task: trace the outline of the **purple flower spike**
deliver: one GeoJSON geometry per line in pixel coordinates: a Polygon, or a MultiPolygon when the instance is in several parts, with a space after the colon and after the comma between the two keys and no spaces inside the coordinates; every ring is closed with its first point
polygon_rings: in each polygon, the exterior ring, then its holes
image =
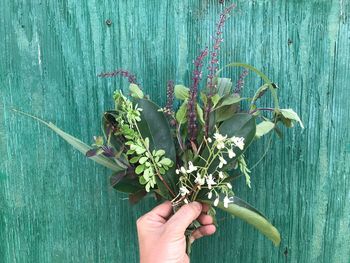
{"type": "Polygon", "coordinates": [[[124,77],[128,79],[129,83],[138,85],[140,88],[140,86],[137,82],[135,75],[126,70],[122,69],[118,69],[112,72],[108,72],[99,74],[98,77],[105,78],[120,76],[124,77]]]}
{"type": "Polygon", "coordinates": [[[174,93],[174,82],[173,80],[169,80],[167,84],[167,100],[165,109],[166,109],[165,113],[169,115],[171,115],[173,112],[174,93]]]}
{"type": "Polygon", "coordinates": [[[199,84],[202,78],[202,70],[203,62],[204,58],[208,55],[208,48],[205,48],[196,59],[194,62],[194,67],[192,79],[192,85],[190,91],[190,98],[188,104],[188,133],[191,141],[195,141],[197,133],[198,128],[197,127],[196,106],[197,103],[198,89],[199,84]]]}
{"type": "Polygon", "coordinates": [[[211,98],[214,94],[216,86],[214,82],[215,75],[218,68],[219,63],[218,56],[220,50],[220,46],[223,41],[223,37],[222,36],[224,25],[229,14],[236,6],[235,4],[231,4],[231,5],[224,9],[224,11],[220,14],[220,18],[218,24],[217,22],[216,35],[213,37],[214,39],[213,51],[209,52],[211,56],[208,68],[209,73],[208,74],[207,86],[208,90],[207,98],[208,96],[208,102],[205,109],[205,136],[208,136],[209,130],[209,116],[211,109],[211,98]]]}
{"type": "Polygon", "coordinates": [[[244,69],[241,74],[240,73],[239,80],[237,82],[236,87],[234,91],[234,93],[239,94],[240,94],[242,89],[243,89],[244,85],[244,80],[247,75],[248,75],[249,71],[246,69],[244,69]]]}

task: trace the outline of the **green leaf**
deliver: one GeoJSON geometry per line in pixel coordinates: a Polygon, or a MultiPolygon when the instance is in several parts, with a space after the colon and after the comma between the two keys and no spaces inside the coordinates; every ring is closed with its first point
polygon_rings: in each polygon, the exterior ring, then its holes
{"type": "MultiPolygon", "coordinates": [[[[227,208],[225,208],[223,202],[219,201],[218,208],[232,215],[245,221],[249,224],[253,226],[262,233],[273,242],[275,246],[279,246],[281,239],[279,231],[270,223],[264,215],[247,203],[241,199],[235,196],[232,197],[233,202],[229,204],[227,208]]],[[[206,198],[199,199],[199,201],[212,205],[213,201],[206,198]]],[[[224,199],[224,195],[220,195],[220,200],[224,199]]]]}
{"type": "Polygon", "coordinates": [[[126,193],[135,193],[139,191],[144,189],[144,188],[139,182],[139,181],[138,177],[129,175],[125,173],[124,175],[119,172],[114,174],[110,177],[110,183],[113,188],[118,191],[126,193]]]}
{"type": "Polygon", "coordinates": [[[189,88],[188,88],[183,85],[175,85],[174,89],[174,93],[176,98],[181,100],[185,100],[189,98],[189,92],[190,92],[189,88]]]}
{"type": "MultiPolygon", "coordinates": [[[[238,105],[236,104],[232,104],[234,105],[228,105],[218,108],[211,112],[211,118],[210,118],[212,121],[218,123],[227,120],[237,113],[238,109],[238,105]]],[[[213,125],[215,124],[214,122],[213,125]]]]}
{"type": "Polygon", "coordinates": [[[132,163],[133,164],[138,162],[140,158],[140,156],[136,156],[130,159],[130,163],[132,163]]]}
{"type": "Polygon", "coordinates": [[[180,107],[176,113],[176,119],[180,125],[181,124],[182,124],[187,122],[187,116],[188,102],[189,101],[185,100],[180,107]]]}
{"type": "Polygon", "coordinates": [[[142,164],[144,164],[148,159],[148,157],[144,157],[146,156],[142,157],[139,159],[139,163],[142,164]]]}
{"type": "MultiPolygon", "coordinates": [[[[141,120],[139,123],[139,128],[143,138],[148,137],[150,141],[150,150],[165,150],[165,157],[169,158],[173,163],[176,163],[176,152],[171,131],[167,120],[163,113],[158,111],[159,107],[151,101],[143,99],[139,99],[138,102],[139,107],[143,109],[141,113],[141,120]]],[[[177,193],[177,186],[178,178],[175,174],[175,166],[171,167],[163,177],[163,178],[172,191],[173,193],[177,193]]],[[[170,200],[174,197],[169,192],[161,180],[156,176],[157,184],[163,196],[165,196],[170,200]]]]}
{"type": "Polygon", "coordinates": [[[162,158],[159,163],[166,166],[170,166],[172,163],[172,161],[168,158],[162,158]]]}
{"type": "MultiPolygon", "coordinates": [[[[298,122],[302,129],[303,128],[304,130],[304,126],[300,118],[296,112],[292,109],[279,109],[279,111],[282,115],[285,118],[289,120],[298,122]]],[[[291,122],[290,121],[290,126],[287,127],[293,127],[293,123],[291,122]]]]}
{"type": "MultiPolygon", "coordinates": [[[[232,161],[226,166],[224,166],[224,169],[231,168],[230,166],[234,163],[232,162],[237,159],[249,146],[253,140],[255,136],[256,132],[256,126],[255,117],[249,114],[245,113],[239,113],[234,115],[229,119],[223,122],[219,128],[219,132],[223,135],[227,135],[229,137],[235,136],[244,138],[244,149],[242,150],[236,147],[234,151],[236,155],[233,159],[230,159],[225,153],[224,158],[232,161]]],[[[216,165],[218,165],[214,162],[214,167],[216,165]]]]}
{"type": "Polygon", "coordinates": [[[149,139],[147,136],[144,140],[146,149],[149,149],[149,139]]]}
{"type": "Polygon", "coordinates": [[[204,115],[203,110],[199,104],[196,104],[197,112],[197,116],[201,123],[203,124],[205,123],[204,119],[204,115]]]}
{"type": "Polygon", "coordinates": [[[138,86],[138,85],[131,83],[129,86],[129,90],[131,94],[131,96],[136,98],[141,99],[144,97],[144,93],[142,91],[138,86]]]}
{"type": "MultiPolygon", "coordinates": [[[[253,140],[256,132],[256,126],[255,117],[249,114],[245,113],[238,113],[234,115],[229,119],[223,122],[221,126],[219,128],[220,133],[229,137],[235,136],[238,137],[243,137],[245,138],[244,142],[245,146],[244,145],[244,150],[248,147],[253,140]]],[[[238,157],[239,154],[236,153],[238,157]]]]}
{"type": "MultiPolygon", "coordinates": [[[[244,138],[244,147],[242,151],[237,147],[233,148],[236,155],[235,157],[230,159],[226,153],[222,156],[228,161],[228,164],[223,166],[223,171],[227,171],[233,169],[234,164],[236,159],[247,149],[253,140],[255,136],[256,130],[256,126],[255,117],[249,114],[245,113],[237,113],[232,116],[227,120],[222,123],[219,128],[219,132],[223,135],[229,137],[235,136],[244,138]]],[[[213,173],[217,167],[219,163],[219,159],[217,157],[212,163],[208,169],[208,173],[213,173]]],[[[205,159],[208,157],[209,153],[206,148],[201,156],[205,159]]],[[[202,158],[195,165],[203,166],[204,164],[202,158]]]]}
{"type": "Polygon", "coordinates": [[[164,155],[165,153],[166,152],[162,149],[158,150],[157,149],[157,153],[156,151],[155,156],[158,156],[159,157],[164,155]]]}
{"type": "Polygon", "coordinates": [[[261,86],[255,93],[253,99],[252,98],[251,104],[254,104],[256,101],[257,100],[270,88],[269,84],[265,84],[261,86]]]}
{"type": "MultiPolygon", "coordinates": [[[[39,118],[24,112],[17,110],[13,110],[18,113],[34,119],[47,126],[67,142],[74,148],[76,149],[85,155],[89,150],[93,149],[93,148],[76,138],[60,129],[52,123],[50,122],[46,122],[39,118]]],[[[88,158],[116,172],[125,170],[128,167],[122,164],[123,163],[118,164],[111,159],[104,156],[102,155],[98,155],[100,156],[95,156],[88,158]]]]}
{"type": "Polygon", "coordinates": [[[221,98],[217,106],[216,105],[216,109],[220,108],[224,106],[232,105],[237,104],[241,101],[246,99],[247,98],[242,98],[237,94],[230,94],[232,95],[227,95],[221,98]]]}
{"type": "Polygon", "coordinates": [[[218,93],[216,94],[215,95],[211,97],[211,100],[213,104],[213,107],[215,107],[220,100],[221,98],[219,94],[218,93]]]}
{"type": "Polygon", "coordinates": [[[141,164],[142,165],[138,165],[135,170],[135,173],[139,175],[140,174],[144,171],[145,167],[145,165],[141,164]]]}
{"type": "Polygon", "coordinates": [[[207,103],[207,96],[204,92],[200,92],[200,97],[204,105],[208,104],[207,103]]]}
{"type": "Polygon", "coordinates": [[[219,96],[222,97],[229,94],[231,92],[232,86],[232,82],[230,78],[218,78],[217,91],[219,96]]]}
{"type": "Polygon", "coordinates": [[[256,137],[259,138],[268,133],[272,130],[274,129],[275,125],[273,122],[269,121],[263,121],[258,124],[257,123],[256,130],[256,137]]]}

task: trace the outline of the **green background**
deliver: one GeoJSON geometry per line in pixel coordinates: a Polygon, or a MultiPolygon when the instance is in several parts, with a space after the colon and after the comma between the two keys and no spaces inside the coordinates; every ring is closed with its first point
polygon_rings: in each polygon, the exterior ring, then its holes
{"type": "MultiPolygon", "coordinates": [[[[88,143],[92,143],[92,137],[101,133],[99,120],[103,111],[112,107],[112,96],[114,89],[127,87],[127,82],[119,79],[100,79],[95,76],[99,73],[121,67],[128,69],[136,74],[146,92],[160,104],[164,104],[166,80],[173,79],[178,83],[188,84],[193,60],[200,50],[210,43],[219,12],[223,7],[218,0],[157,0],[63,0],[0,0],[0,233],[0,262],[137,262],[138,254],[135,220],[156,204],[152,197],[135,206],[130,206],[125,195],[117,193],[109,186],[109,171],[86,159],[51,131],[31,119],[14,114],[10,109],[17,108],[53,122],[66,131],[88,143]],[[108,18],[113,23],[109,26],[105,23],[108,18]]],[[[278,84],[282,107],[295,109],[304,121],[305,131],[298,127],[285,133],[285,140],[276,140],[267,156],[252,173],[252,189],[246,188],[243,178],[234,183],[236,195],[247,200],[267,215],[280,231],[283,239],[280,248],[275,248],[272,243],[247,224],[223,214],[219,215],[219,227],[215,236],[198,241],[194,246],[193,262],[350,262],[350,185],[349,172],[350,140],[349,136],[350,96],[350,6],[349,0],[241,0],[225,28],[225,39],[220,57],[222,64],[234,61],[247,62],[262,70],[278,84]]],[[[261,156],[267,144],[267,138],[251,147],[248,160],[252,166],[261,156]]],[[[261,82],[250,73],[243,95],[251,95],[261,82]]],[[[238,71],[229,71],[225,75],[237,80],[238,71]]],[[[262,100],[264,106],[272,104],[270,99],[262,100]]]]}

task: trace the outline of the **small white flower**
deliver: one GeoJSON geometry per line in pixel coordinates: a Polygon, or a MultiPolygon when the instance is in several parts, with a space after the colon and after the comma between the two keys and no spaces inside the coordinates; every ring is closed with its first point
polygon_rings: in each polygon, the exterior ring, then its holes
{"type": "Polygon", "coordinates": [[[226,208],[228,208],[228,204],[233,202],[232,197],[230,198],[227,196],[226,195],[223,201],[225,209],[226,208]]]}
{"type": "Polygon", "coordinates": [[[233,152],[233,150],[232,149],[228,149],[228,154],[230,159],[231,157],[231,159],[237,155],[233,152]]]}
{"type": "Polygon", "coordinates": [[[212,143],[212,140],[209,136],[207,139],[208,143],[212,143]]]}
{"type": "Polygon", "coordinates": [[[219,173],[219,178],[223,179],[224,177],[224,173],[222,171],[219,171],[218,175],[219,173]]]}
{"type": "Polygon", "coordinates": [[[219,201],[219,197],[217,197],[214,202],[213,205],[216,206],[218,205],[219,201]]]}
{"type": "Polygon", "coordinates": [[[201,178],[203,177],[198,173],[197,172],[197,176],[194,182],[200,185],[204,185],[205,183],[205,178],[201,178]]]}
{"type": "Polygon", "coordinates": [[[212,178],[212,174],[209,174],[206,178],[206,182],[208,186],[208,189],[212,189],[212,185],[216,185],[216,183],[213,177],[212,178]]]}
{"type": "Polygon", "coordinates": [[[214,136],[213,136],[216,141],[225,141],[227,137],[227,135],[223,136],[222,134],[218,133],[214,133],[214,136]]]}
{"type": "Polygon", "coordinates": [[[185,198],[184,201],[185,204],[188,204],[189,202],[187,198],[185,198]]]}
{"type": "Polygon", "coordinates": [[[244,146],[244,138],[242,137],[236,137],[234,136],[229,139],[235,144],[235,147],[236,145],[239,149],[243,150],[244,146]]]}
{"type": "Polygon", "coordinates": [[[181,195],[181,196],[185,196],[185,195],[189,194],[189,190],[184,186],[181,186],[179,190],[181,195]]]}
{"type": "Polygon", "coordinates": [[[212,192],[211,190],[208,194],[208,199],[211,199],[212,197],[212,192]]]}
{"type": "Polygon", "coordinates": [[[227,187],[230,189],[232,189],[232,185],[229,183],[227,183],[227,187]]]}
{"type": "Polygon", "coordinates": [[[180,169],[181,173],[186,174],[186,169],[182,166],[180,169]]]}
{"type": "Polygon", "coordinates": [[[220,150],[225,148],[225,142],[227,138],[227,135],[224,136],[219,133],[215,133],[214,135],[214,139],[215,139],[217,143],[217,147],[216,145],[217,149],[219,149],[220,150]]]}
{"type": "Polygon", "coordinates": [[[198,168],[196,165],[195,167],[191,161],[189,161],[188,164],[188,168],[187,172],[190,173],[197,170],[198,168]]]}
{"type": "Polygon", "coordinates": [[[179,174],[180,172],[179,168],[178,170],[177,168],[175,171],[176,174],[179,174]]]}
{"type": "Polygon", "coordinates": [[[223,157],[219,156],[220,163],[219,164],[219,168],[222,168],[224,164],[225,166],[227,164],[227,162],[223,157]]]}

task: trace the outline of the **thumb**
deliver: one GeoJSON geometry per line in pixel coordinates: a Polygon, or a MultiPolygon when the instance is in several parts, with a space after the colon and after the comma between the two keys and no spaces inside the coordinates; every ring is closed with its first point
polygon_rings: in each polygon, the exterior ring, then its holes
{"type": "Polygon", "coordinates": [[[183,235],[186,229],[201,213],[202,209],[202,205],[198,202],[192,202],[183,206],[170,218],[166,224],[169,229],[169,231],[174,232],[172,233],[183,235]]]}

